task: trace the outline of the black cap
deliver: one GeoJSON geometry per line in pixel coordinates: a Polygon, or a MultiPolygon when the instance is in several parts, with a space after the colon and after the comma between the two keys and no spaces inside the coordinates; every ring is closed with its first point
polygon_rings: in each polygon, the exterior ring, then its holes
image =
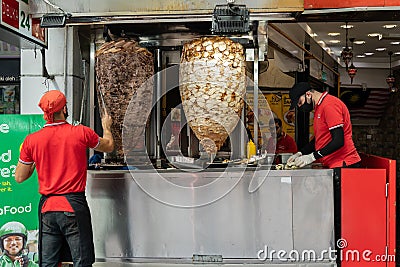
{"type": "Polygon", "coordinates": [[[300,82],[296,84],[295,84],[289,92],[290,100],[291,98],[291,103],[290,110],[294,109],[296,107],[300,97],[306,93],[307,91],[311,90],[311,88],[308,82],[300,82]]]}

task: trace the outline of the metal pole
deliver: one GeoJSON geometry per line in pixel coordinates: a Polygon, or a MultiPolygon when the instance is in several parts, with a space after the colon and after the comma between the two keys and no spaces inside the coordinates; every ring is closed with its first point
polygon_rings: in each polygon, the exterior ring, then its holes
{"type": "Polygon", "coordinates": [[[156,153],[156,166],[157,168],[161,168],[161,104],[160,100],[161,102],[162,80],[161,74],[162,66],[162,53],[161,49],[157,49],[155,50],[156,54],[157,73],[156,96],[156,120],[156,135],[155,139],[156,153]]]}
{"type": "Polygon", "coordinates": [[[254,132],[253,136],[254,142],[256,149],[257,152],[258,148],[258,98],[258,94],[259,76],[258,78],[259,70],[259,57],[258,36],[258,21],[257,21],[255,22],[254,23],[254,29],[255,29],[253,41],[254,41],[254,69],[253,78],[254,82],[253,93],[254,99],[253,97],[254,108],[253,106],[254,120],[254,132]]]}
{"type": "MultiPolygon", "coordinates": [[[[95,116],[94,112],[95,110],[94,106],[95,106],[94,102],[95,96],[95,59],[96,43],[95,45],[96,38],[96,34],[92,32],[91,37],[90,48],[89,69],[89,124],[90,128],[94,129],[95,125],[94,124],[95,116]]],[[[93,156],[94,152],[91,148],[89,152],[90,157],[93,156]]]]}

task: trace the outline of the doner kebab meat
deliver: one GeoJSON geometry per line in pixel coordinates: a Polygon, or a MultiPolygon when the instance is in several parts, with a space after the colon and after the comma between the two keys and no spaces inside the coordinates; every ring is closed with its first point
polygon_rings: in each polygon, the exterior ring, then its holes
{"type": "MultiPolygon", "coordinates": [[[[133,95],[139,97],[142,104],[134,107],[130,107],[130,112],[135,114],[135,121],[140,124],[145,125],[147,120],[147,114],[146,109],[151,109],[152,97],[152,86],[146,86],[145,92],[137,90],[154,74],[153,59],[152,54],[146,49],[139,46],[137,42],[126,38],[121,38],[103,44],[96,52],[96,64],[95,64],[98,95],[98,100],[100,104],[103,97],[108,114],[114,119],[111,129],[115,142],[117,161],[123,161],[124,155],[122,145],[122,131],[125,114],[133,95]]],[[[129,132],[129,137],[133,140],[141,139],[143,134],[138,127],[129,132]]]]}
{"type": "Polygon", "coordinates": [[[245,87],[245,63],[244,50],[241,44],[237,43],[226,37],[203,37],[184,44],[181,58],[180,75],[180,92],[184,111],[189,125],[205,150],[209,154],[215,154],[220,148],[228,136],[235,128],[239,120],[244,103],[245,87]]]}

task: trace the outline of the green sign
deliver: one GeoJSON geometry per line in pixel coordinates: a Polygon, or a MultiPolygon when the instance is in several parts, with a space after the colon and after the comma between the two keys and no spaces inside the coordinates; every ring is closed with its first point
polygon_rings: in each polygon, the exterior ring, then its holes
{"type": "Polygon", "coordinates": [[[36,170],[28,180],[20,184],[15,182],[15,172],[19,157],[20,148],[22,143],[27,135],[37,131],[42,128],[45,123],[42,115],[0,115],[0,226],[9,221],[18,221],[25,225],[28,230],[38,229],[38,204],[40,196],[38,192],[38,180],[36,170]]]}

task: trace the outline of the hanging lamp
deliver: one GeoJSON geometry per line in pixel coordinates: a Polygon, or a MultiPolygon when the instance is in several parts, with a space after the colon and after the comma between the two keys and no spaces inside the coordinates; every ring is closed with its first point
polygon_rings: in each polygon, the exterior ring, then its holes
{"type": "Polygon", "coordinates": [[[390,67],[389,70],[389,75],[386,79],[387,85],[388,83],[389,89],[392,93],[393,92],[397,91],[397,88],[395,86],[395,78],[392,73],[391,58],[391,57],[393,54],[393,52],[391,51],[388,52],[389,58],[390,67]]]}
{"type": "Polygon", "coordinates": [[[346,35],[346,45],[344,49],[343,49],[341,53],[341,57],[346,67],[346,71],[348,68],[349,64],[353,57],[353,53],[351,49],[348,46],[348,26],[347,21],[345,25],[346,35]]]}
{"type": "MultiPolygon", "coordinates": [[[[355,76],[357,72],[357,70],[353,63],[353,57],[351,57],[351,64],[347,69],[348,74],[351,80],[351,84],[353,83],[353,79],[355,76]]],[[[352,50],[354,46],[353,47],[353,43],[355,39],[356,38],[350,38],[349,40],[351,41],[352,45],[352,50]]],[[[353,56],[353,53],[352,54],[353,56]]]]}

